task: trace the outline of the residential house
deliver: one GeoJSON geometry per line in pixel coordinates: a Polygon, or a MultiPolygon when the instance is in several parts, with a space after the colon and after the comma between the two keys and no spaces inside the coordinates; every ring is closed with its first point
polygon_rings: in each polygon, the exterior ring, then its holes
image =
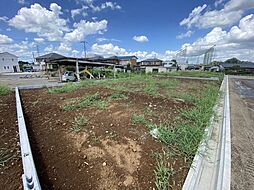
{"type": "Polygon", "coordinates": [[[36,59],[36,63],[40,65],[40,70],[44,71],[48,69],[50,69],[48,63],[50,63],[51,60],[62,59],[60,58],[65,58],[65,56],[55,53],[48,53],[50,54],[46,54],[35,58],[36,59]]]}
{"type": "Polygon", "coordinates": [[[123,66],[127,66],[134,67],[137,63],[137,59],[139,59],[135,56],[114,56],[104,59],[108,61],[107,62],[115,63],[115,64],[123,66]]]}
{"type": "Polygon", "coordinates": [[[157,72],[167,72],[167,68],[162,65],[163,61],[159,59],[155,58],[151,59],[148,59],[144,60],[139,63],[140,67],[141,70],[145,70],[146,73],[157,72]]]}
{"type": "Polygon", "coordinates": [[[142,61],[141,62],[140,66],[162,66],[163,61],[159,59],[155,58],[151,59],[147,59],[142,61]]]}
{"type": "Polygon", "coordinates": [[[227,74],[253,74],[254,72],[254,63],[250,62],[246,62],[238,64],[230,63],[224,63],[220,64],[220,66],[222,69],[223,71],[224,69],[227,74]]]}
{"type": "Polygon", "coordinates": [[[7,52],[2,52],[4,53],[0,53],[0,73],[5,73],[16,72],[20,72],[18,61],[18,57],[12,54],[7,52]]]}

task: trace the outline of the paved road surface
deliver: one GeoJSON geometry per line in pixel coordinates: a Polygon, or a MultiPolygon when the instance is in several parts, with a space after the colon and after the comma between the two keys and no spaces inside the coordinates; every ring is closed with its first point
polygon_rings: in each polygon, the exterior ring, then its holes
{"type": "Polygon", "coordinates": [[[6,74],[0,74],[0,85],[6,85],[12,87],[20,86],[33,85],[44,85],[52,83],[56,83],[57,82],[57,78],[52,80],[48,80],[48,79],[44,77],[46,76],[42,77],[43,75],[40,73],[10,73],[6,74]],[[27,77],[29,78],[25,78],[25,76],[27,77]],[[29,76],[33,75],[32,76],[32,77],[29,76]]]}
{"type": "Polygon", "coordinates": [[[232,173],[231,190],[254,190],[254,79],[247,79],[235,77],[230,77],[230,93],[231,115],[231,126],[232,148],[232,173]]]}

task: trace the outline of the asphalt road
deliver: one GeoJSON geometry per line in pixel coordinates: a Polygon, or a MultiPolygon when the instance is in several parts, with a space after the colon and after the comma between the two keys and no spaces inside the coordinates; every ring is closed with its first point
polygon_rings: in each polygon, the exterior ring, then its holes
{"type": "Polygon", "coordinates": [[[49,80],[39,72],[35,72],[37,73],[16,73],[0,74],[0,85],[6,85],[12,87],[20,86],[35,85],[45,85],[58,82],[57,81],[57,78],[49,80]]]}
{"type": "Polygon", "coordinates": [[[241,77],[230,77],[229,88],[230,86],[231,122],[231,139],[232,167],[231,190],[254,190],[254,79],[247,78],[241,77]]]}

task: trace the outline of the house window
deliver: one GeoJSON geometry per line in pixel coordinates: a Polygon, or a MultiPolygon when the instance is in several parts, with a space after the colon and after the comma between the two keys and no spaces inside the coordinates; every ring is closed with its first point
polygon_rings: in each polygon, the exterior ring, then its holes
{"type": "Polygon", "coordinates": [[[9,69],[9,66],[7,66],[7,69],[9,69]]]}
{"type": "Polygon", "coordinates": [[[11,60],[14,61],[14,59],[11,60]]]}
{"type": "Polygon", "coordinates": [[[6,69],[6,66],[4,66],[4,69],[6,69]]]}
{"type": "Polygon", "coordinates": [[[1,59],[4,61],[4,58],[1,59]]]}

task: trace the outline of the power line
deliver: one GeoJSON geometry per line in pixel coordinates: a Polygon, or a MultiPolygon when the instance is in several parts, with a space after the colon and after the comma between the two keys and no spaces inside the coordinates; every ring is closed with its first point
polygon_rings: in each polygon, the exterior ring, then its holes
{"type": "Polygon", "coordinates": [[[85,41],[84,41],[79,42],[83,44],[84,54],[85,52],[85,59],[86,57],[86,44],[89,42],[85,41]]]}

